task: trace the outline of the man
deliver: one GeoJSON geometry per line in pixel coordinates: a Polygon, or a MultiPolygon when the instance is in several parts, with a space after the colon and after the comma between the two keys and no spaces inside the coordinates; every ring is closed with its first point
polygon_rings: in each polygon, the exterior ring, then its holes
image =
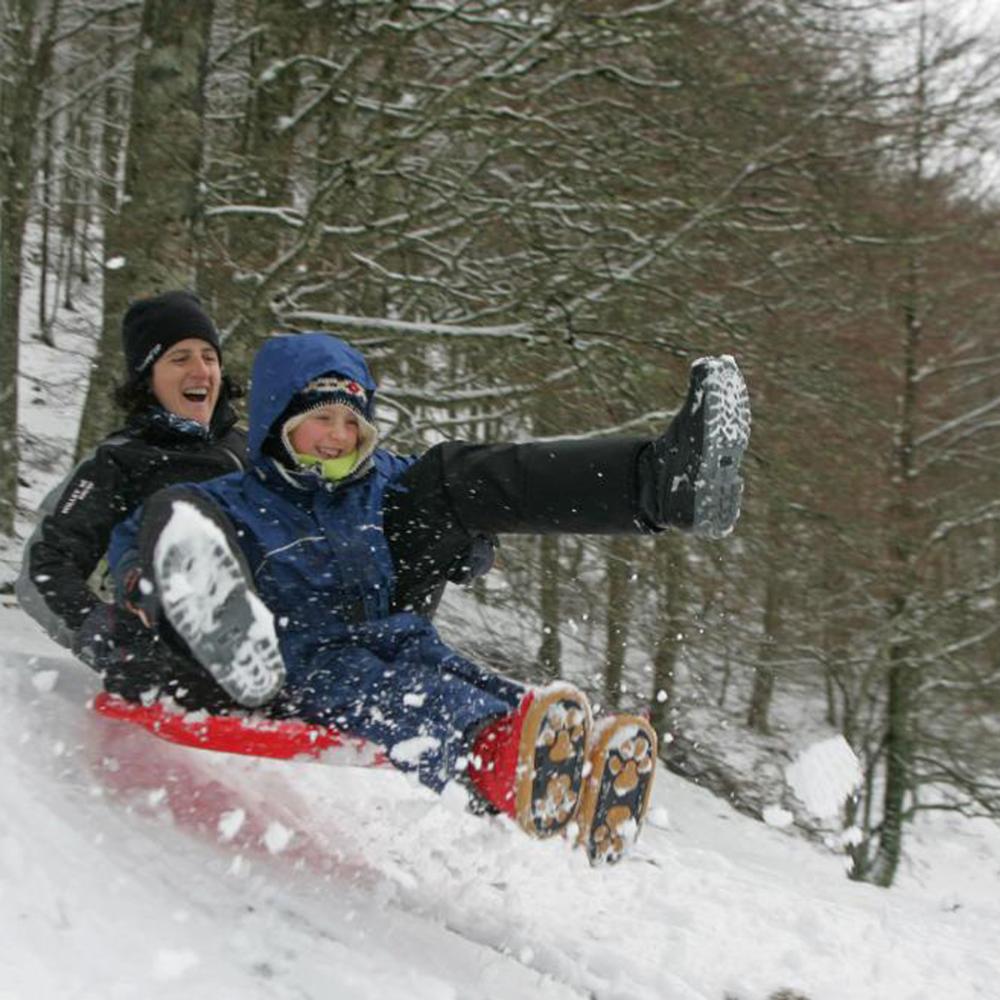
{"type": "Polygon", "coordinates": [[[243,468],[247,441],[229,401],[243,392],[223,373],[219,333],[193,293],[176,290],[133,302],[122,320],[122,341],[127,379],[116,391],[116,400],[127,412],[126,425],[103,440],[44,500],[38,525],[26,545],[16,591],[22,607],[56,640],[103,674],[108,689],[134,698],[159,672],[162,658],[174,656],[183,675],[183,661],[132,616],[103,601],[98,593],[103,562],[114,526],[158,490],[179,482],[201,481],[243,468]]]}

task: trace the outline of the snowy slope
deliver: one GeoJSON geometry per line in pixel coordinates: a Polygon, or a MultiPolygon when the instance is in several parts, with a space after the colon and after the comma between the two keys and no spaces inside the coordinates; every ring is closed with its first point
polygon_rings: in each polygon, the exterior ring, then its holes
{"type": "Polygon", "coordinates": [[[846,881],[841,859],[733,812],[709,795],[665,773],[658,778],[651,821],[635,854],[617,867],[595,871],[563,842],[533,843],[504,821],[467,815],[458,796],[437,799],[397,772],[240,758],[175,747],[84,710],[95,687],[91,674],[42,637],[19,611],[0,609],[0,999],[77,998],[389,998],[598,998],[602,1000],[762,1000],[783,987],[817,1000],[959,1000],[1000,997],[1000,844],[993,826],[929,827],[913,839],[917,849],[933,853],[933,879],[922,885],[920,856],[900,888],[888,892],[846,881]]]}

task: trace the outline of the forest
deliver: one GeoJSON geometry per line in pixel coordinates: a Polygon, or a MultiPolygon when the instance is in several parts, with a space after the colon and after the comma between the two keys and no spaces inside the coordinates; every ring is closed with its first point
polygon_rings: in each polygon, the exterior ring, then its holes
{"type": "Polygon", "coordinates": [[[496,571],[470,597],[525,622],[521,635],[466,634],[466,649],[533,681],[561,677],[566,643],[585,641],[594,670],[586,684],[601,705],[649,710],[664,739],[663,762],[759,816],[795,740],[781,705],[809,713],[819,732],[842,734],[862,762],[864,781],[842,816],[853,878],[889,887],[904,855],[907,825],[921,809],[1000,817],[1000,282],[996,147],[1000,120],[1000,40],[919,0],[0,0],[0,535],[18,545],[34,517],[23,497],[29,452],[20,357],[33,337],[58,349],[55,320],[74,316],[87,292],[102,304],[74,456],[81,457],[119,422],[110,391],[120,379],[120,318],[131,299],[167,288],[195,288],[223,332],[226,371],[245,381],[253,352],[272,331],[329,330],[372,356],[381,385],[380,422],[389,448],[412,453],[446,437],[486,441],[657,433],[682,402],[690,362],[704,354],[734,354],[747,377],[754,414],[742,516],[731,538],[502,538],[496,571]]]}

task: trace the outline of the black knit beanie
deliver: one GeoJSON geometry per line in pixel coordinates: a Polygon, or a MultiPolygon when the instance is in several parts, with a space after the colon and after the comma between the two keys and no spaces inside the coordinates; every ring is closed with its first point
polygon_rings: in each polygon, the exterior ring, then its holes
{"type": "Polygon", "coordinates": [[[122,340],[127,369],[127,380],[131,383],[137,382],[149,373],[157,360],[173,345],[188,338],[201,339],[215,348],[221,361],[221,343],[218,332],[194,294],[183,290],[175,290],[132,302],[125,314],[122,324],[122,340]]]}

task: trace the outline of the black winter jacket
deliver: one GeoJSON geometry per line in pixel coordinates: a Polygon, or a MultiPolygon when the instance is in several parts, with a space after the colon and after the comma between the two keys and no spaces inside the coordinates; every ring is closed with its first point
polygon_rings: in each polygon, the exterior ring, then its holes
{"type": "Polygon", "coordinates": [[[154,406],[132,419],[124,429],[107,437],[46,497],[36,529],[26,544],[16,591],[21,605],[58,643],[73,649],[74,635],[89,612],[101,602],[91,579],[104,558],[113,527],[159,489],[179,483],[201,481],[244,468],[247,435],[235,426],[237,417],[224,399],[219,402],[210,429],[179,419],[154,406]]]}

